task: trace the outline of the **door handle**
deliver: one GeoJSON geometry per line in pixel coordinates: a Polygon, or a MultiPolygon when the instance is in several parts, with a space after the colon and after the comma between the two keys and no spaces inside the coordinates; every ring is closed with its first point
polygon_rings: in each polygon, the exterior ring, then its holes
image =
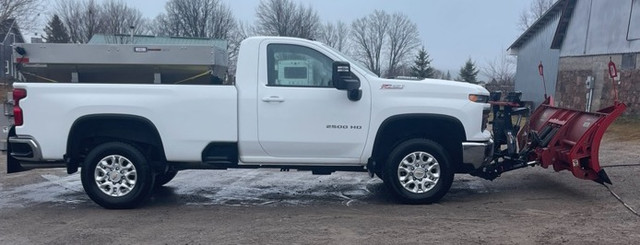
{"type": "Polygon", "coordinates": [[[262,101],[267,102],[284,102],[284,98],[283,98],[279,96],[266,96],[268,97],[264,97],[263,96],[262,101]]]}

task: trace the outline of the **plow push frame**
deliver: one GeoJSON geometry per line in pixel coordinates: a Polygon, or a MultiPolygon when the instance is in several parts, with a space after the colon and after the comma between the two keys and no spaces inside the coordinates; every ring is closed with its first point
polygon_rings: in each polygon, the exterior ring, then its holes
{"type": "Polygon", "coordinates": [[[555,171],[569,170],[576,178],[595,181],[601,184],[612,182],[600,165],[599,158],[599,152],[600,144],[606,130],[626,109],[626,105],[618,100],[615,77],[619,76],[614,62],[609,61],[609,75],[613,84],[614,101],[613,105],[594,112],[589,112],[557,107],[553,105],[553,98],[547,95],[542,62],[538,67],[545,91],[545,101],[531,113],[530,108],[520,101],[521,92],[509,92],[503,101],[501,92],[492,92],[490,97],[491,110],[493,114],[492,121],[492,132],[495,143],[492,164],[471,174],[489,180],[499,177],[502,173],[526,167],[539,165],[545,168],[553,167],[555,171]],[[522,118],[526,120],[525,124],[521,126],[522,118]]]}

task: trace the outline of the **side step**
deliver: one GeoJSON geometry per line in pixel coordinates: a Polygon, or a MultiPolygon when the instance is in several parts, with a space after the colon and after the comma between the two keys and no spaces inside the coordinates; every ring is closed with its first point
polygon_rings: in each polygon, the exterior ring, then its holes
{"type": "Polygon", "coordinates": [[[237,161],[233,162],[235,161],[230,157],[224,156],[208,156],[203,159],[203,162],[209,164],[237,164],[237,161]]]}
{"type": "Polygon", "coordinates": [[[237,143],[219,142],[212,142],[203,150],[202,155],[202,162],[207,165],[215,169],[225,169],[231,167],[237,167],[238,163],[238,147],[237,143]]]}

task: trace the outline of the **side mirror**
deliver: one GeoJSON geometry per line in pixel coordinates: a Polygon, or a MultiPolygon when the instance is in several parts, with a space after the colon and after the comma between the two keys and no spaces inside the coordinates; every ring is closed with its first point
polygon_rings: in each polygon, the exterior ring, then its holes
{"type": "Polygon", "coordinates": [[[337,61],[333,63],[332,80],[335,88],[339,90],[347,90],[348,99],[352,101],[357,101],[361,99],[362,95],[360,88],[361,84],[359,80],[354,78],[351,75],[350,66],[349,62],[337,61]]]}
{"type": "Polygon", "coordinates": [[[340,90],[356,90],[360,88],[360,81],[351,77],[350,64],[347,62],[337,61],[333,63],[333,67],[332,80],[335,87],[340,90]]]}

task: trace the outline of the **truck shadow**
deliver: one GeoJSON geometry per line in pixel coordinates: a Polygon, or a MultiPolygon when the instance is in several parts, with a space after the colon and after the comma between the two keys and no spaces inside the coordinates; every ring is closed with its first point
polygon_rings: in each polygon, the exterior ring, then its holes
{"type": "MultiPolygon", "coordinates": [[[[286,175],[294,174],[295,181],[290,179],[277,181],[272,179],[277,174],[269,173],[260,173],[263,178],[270,181],[248,181],[243,185],[230,184],[223,180],[218,180],[208,183],[195,182],[193,176],[181,176],[182,178],[156,189],[148,205],[153,206],[187,205],[204,206],[287,206],[328,205],[379,205],[398,204],[398,202],[380,179],[371,179],[365,175],[353,175],[340,173],[329,176],[311,176],[307,174],[297,176],[297,173],[286,173],[286,175]]],[[[450,190],[440,203],[477,202],[503,198],[507,201],[512,198],[523,200],[563,199],[579,202],[595,198],[589,194],[589,190],[595,188],[593,184],[582,181],[555,176],[551,176],[547,173],[533,173],[528,175],[514,176],[492,182],[469,176],[457,176],[450,190]],[[575,183],[583,185],[586,189],[577,188],[575,183]]]]}
{"type": "Polygon", "coordinates": [[[151,206],[162,206],[185,205],[207,206],[211,205],[216,206],[269,206],[273,207],[280,206],[301,206],[324,205],[343,205],[347,206],[367,204],[392,204],[396,202],[392,195],[382,183],[373,183],[362,186],[342,185],[337,184],[331,185],[308,186],[306,189],[292,189],[287,186],[277,185],[268,186],[246,187],[243,191],[231,190],[224,187],[213,187],[188,190],[179,186],[165,186],[156,188],[148,205],[151,206]]]}

